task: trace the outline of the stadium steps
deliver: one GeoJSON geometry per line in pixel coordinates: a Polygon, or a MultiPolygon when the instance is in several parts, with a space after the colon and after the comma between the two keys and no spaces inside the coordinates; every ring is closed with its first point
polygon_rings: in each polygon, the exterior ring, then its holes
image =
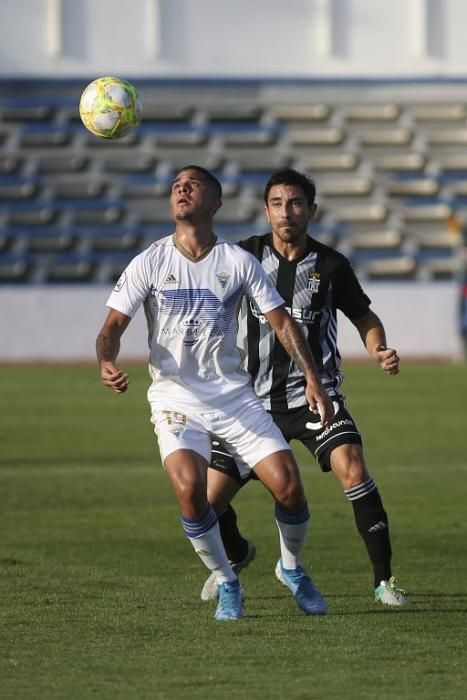
{"type": "Polygon", "coordinates": [[[103,282],[107,273],[114,279],[126,257],[173,229],[167,201],[172,174],[191,161],[213,170],[224,185],[224,204],[216,217],[218,234],[234,240],[269,229],[262,214],[264,185],[272,169],[289,165],[316,175],[319,207],[313,229],[315,237],[359,257],[363,275],[411,278],[413,271],[396,269],[401,259],[415,260],[415,275],[442,279],[455,269],[456,238],[449,235],[450,223],[456,213],[465,218],[467,211],[467,157],[464,152],[467,141],[467,105],[459,101],[423,102],[414,100],[346,103],[342,96],[324,100],[317,90],[311,101],[300,93],[299,99],[279,101],[265,90],[256,102],[252,89],[239,86],[220,94],[212,89],[177,94],[172,88],[143,87],[144,123],[124,139],[109,142],[95,137],[82,129],[75,94],[67,85],[56,88],[52,83],[46,94],[38,88],[0,98],[0,252],[11,257],[5,269],[12,279],[48,280],[48,275],[35,274],[36,265],[55,266],[51,279],[87,280],[89,273],[103,282]],[[395,270],[379,272],[366,267],[372,255],[378,264],[382,254],[395,257],[395,270]],[[71,255],[69,272],[63,265],[71,255]],[[22,254],[26,266],[17,266],[22,254]]]}

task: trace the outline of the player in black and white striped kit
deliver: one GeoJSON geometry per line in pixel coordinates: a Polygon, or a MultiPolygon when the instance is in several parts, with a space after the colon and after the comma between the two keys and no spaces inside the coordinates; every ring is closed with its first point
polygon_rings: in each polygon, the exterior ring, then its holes
{"type": "MultiPolygon", "coordinates": [[[[370,300],[363,291],[347,259],[337,251],[318,242],[308,235],[307,228],[316,211],[314,183],[301,173],[289,168],[274,172],[264,189],[265,211],[273,233],[247,239],[238,244],[260,261],[272,285],[277,289],[307,339],[320,372],[321,380],[334,404],[334,419],[323,428],[319,417],[311,413],[304,394],[305,382],[300,370],[290,359],[267,322],[253,302],[244,307],[239,340],[246,353],[248,370],[251,375],[255,391],[288,441],[298,439],[313,453],[323,471],[333,471],[341,483],[347,498],[352,505],[357,528],[365,544],[374,572],[375,599],[388,606],[402,606],[408,603],[403,591],[395,586],[391,568],[391,549],[388,520],[378,489],[365,464],[360,433],[346,406],[340,387],[343,379],[337,342],[337,309],[341,310],[356,327],[369,354],[387,374],[394,375],[399,372],[399,358],[395,350],[387,347],[384,328],[379,318],[370,308],[370,300]]],[[[233,460],[220,443],[214,443],[207,496],[217,512],[226,552],[235,570],[240,571],[255,557],[254,545],[240,535],[235,512],[229,502],[244,483],[233,460]]],[[[215,582],[211,575],[204,584],[201,596],[205,601],[218,596],[215,582]]],[[[276,568],[276,575],[281,581],[280,572],[276,568]]]]}

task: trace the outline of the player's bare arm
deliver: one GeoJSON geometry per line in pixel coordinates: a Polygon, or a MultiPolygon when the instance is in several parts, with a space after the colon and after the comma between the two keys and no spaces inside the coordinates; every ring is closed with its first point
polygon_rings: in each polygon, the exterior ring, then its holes
{"type": "Polygon", "coordinates": [[[296,363],[303,373],[307,383],[306,396],[311,409],[314,413],[319,413],[323,424],[327,424],[333,418],[333,408],[332,403],[322,385],[315,362],[308,345],[299,327],[283,306],[264,314],[284,348],[296,363]]]}
{"type": "Polygon", "coordinates": [[[380,366],[387,373],[393,375],[399,373],[399,365],[400,359],[395,349],[387,347],[385,330],[380,319],[374,312],[370,310],[364,316],[359,319],[353,320],[353,323],[357,329],[367,350],[370,355],[380,366]]]}
{"type": "Polygon", "coordinates": [[[123,393],[127,390],[130,382],[128,375],[118,368],[115,364],[120,348],[120,340],[121,336],[130,322],[131,318],[120,312],[115,310],[111,310],[96,340],[96,350],[98,361],[100,366],[101,380],[104,386],[111,388],[118,394],[123,393]]]}

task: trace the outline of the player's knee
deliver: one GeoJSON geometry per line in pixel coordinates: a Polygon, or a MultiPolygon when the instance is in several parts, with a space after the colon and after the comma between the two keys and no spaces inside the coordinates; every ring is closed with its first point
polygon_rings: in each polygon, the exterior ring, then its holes
{"type": "Polygon", "coordinates": [[[341,483],[344,489],[353,488],[369,477],[364,460],[362,450],[360,445],[346,445],[333,451],[331,455],[331,466],[333,471],[341,483]]]}
{"type": "Polygon", "coordinates": [[[289,473],[277,482],[276,491],[274,494],[275,499],[286,508],[293,511],[302,508],[306,501],[302,484],[297,471],[289,473]]]}
{"type": "Polygon", "coordinates": [[[187,517],[195,518],[200,516],[207,504],[206,488],[202,481],[194,475],[189,473],[178,474],[178,478],[173,482],[176,494],[182,513],[187,517]]]}

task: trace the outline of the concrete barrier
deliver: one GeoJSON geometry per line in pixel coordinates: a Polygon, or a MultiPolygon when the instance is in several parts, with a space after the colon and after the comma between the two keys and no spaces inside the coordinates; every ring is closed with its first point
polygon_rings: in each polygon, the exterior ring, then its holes
{"type": "MultiPolygon", "coordinates": [[[[110,289],[102,286],[65,286],[23,287],[5,286],[0,288],[0,362],[74,362],[91,361],[95,359],[94,342],[107,312],[105,305],[110,289]]],[[[387,330],[388,344],[397,348],[403,358],[435,358],[458,361],[462,356],[462,344],[458,331],[458,291],[456,283],[433,283],[381,283],[365,284],[365,290],[372,300],[372,308],[381,317],[387,330]]],[[[144,314],[141,308],[122,337],[121,359],[145,361],[147,357],[147,333],[144,314]]],[[[366,354],[356,330],[348,320],[339,314],[339,347],[343,357],[351,359],[365,358],[366,354]]]]}

